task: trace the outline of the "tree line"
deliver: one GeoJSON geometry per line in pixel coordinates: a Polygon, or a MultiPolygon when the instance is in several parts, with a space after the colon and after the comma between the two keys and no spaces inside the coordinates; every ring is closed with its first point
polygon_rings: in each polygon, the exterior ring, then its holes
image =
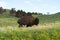
{"type": "MultiPolygon", "coordinates": [[[[42,15],[42,13],[32,12],[26,12],[22,10],[15,10],[15,8],[8,9],[9,11],[8,12],[10,16],[12,16],[19,17],[29,15],[27,16],[32,15],[42,15]]],[[[0,14],[2,14],[7,13],[7,9],[5,9],[2,7],[0,7],[0,14]]]]}
{"type": "MultiPolygon", "coordinates": [[[[44,15],[42,13],[32,12],[26,12],[22,10],[15,10],[15,8],[7,9],[2,8],[4,7],[0,7],[0,14],[4,14],[7,13],[11,16],[18,17],[29,15],[27,16],[31,15],[29,16],[34,15],[44,15]]],[[[58,13],[55,13],[55,15],[60,15],[60,12],[56,12],[58,13]]]]}

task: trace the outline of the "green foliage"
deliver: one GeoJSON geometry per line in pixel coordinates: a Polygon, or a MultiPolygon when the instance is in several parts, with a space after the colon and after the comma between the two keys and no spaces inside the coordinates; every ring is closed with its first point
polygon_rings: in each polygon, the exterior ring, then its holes
{"type": "Polygon", "coordinates": [[[27,30],[21,31],[23,30],[17,31],[19,30],[13,30],[10,32],[9,30],[5,32],[0,31],[0,40],[60,40],[60,30],[58,29],[48,29],[46,30],[27,30]]]}

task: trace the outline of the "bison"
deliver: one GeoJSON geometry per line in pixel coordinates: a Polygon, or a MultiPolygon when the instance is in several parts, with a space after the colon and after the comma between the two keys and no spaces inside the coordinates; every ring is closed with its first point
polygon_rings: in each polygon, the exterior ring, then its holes
{"type": "Polygon", "coordinates": [[[26,25],[26,27],[30,27],[28,26],[32,27],[34,25],[38,25],[39,23],[39,19],[37,18],[32,17],[34,16],[25,16],[21,17],[18,21],[19,27],[23,27],[21,26],[26,25]]]}

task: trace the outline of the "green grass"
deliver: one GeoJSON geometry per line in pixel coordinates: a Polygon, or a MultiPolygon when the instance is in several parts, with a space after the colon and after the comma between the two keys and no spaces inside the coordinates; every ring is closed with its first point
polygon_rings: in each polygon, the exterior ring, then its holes
{"type": "Polygon", "coordinates": [[[35,26],[35,25],[31,27],[28,27],[28,28],[24,26],[21,28],[19,28],[17,22],[18,18],[10,16],[8,16],[4,15],[6,16],[0,15],[0,40],[60,40],[60,22],[58,17],[58,19],[54,21],[55,17],[53,20],[53,17],[49,17],[43,16],[43,17],[39,15],[33,15],[34,17],[38,17],[40,21],[38,26],[35,26]],[[50,21],[50,19],[51,19],[51,20],[50,21]]]}
{"type": "MultiPolygon", "coordinates": [[[[14,27],[12,26],[0,27],[0,40],[60,40],[60,24],[59,26],[60,22],[56,22],[54,25],[54,23],[52,24],[48,24],[35,26],[26,28],[26,27],[19,28],[16,26],[14,27]],[[52,29],[51,27],[52,25],[52,29]]],[[[9,19],[8,19],[9,21],[11,20],[9,19]]],[[[7,20],[6,18],[5,20],[7,20]]],[[[13,21],[13,20],[12,19],[12,21],[13,21]]],[[[6,25],[7,25],[7,24],[6,23],[6,25]]],[[[12,24],[11,23],[11,25],[12,25],[12,24]]],[[[15,24],[14,23],[14,25],[15,25],[15,24]]],[[[17,24],[16,23],[16,25],[17,25],[17,24]]]]}
{"type": "Polygon", "coordinates": [[[58,29],[47,29],[43,30],[45,29],[39,30],[23,30],[19,29],[21,30],[11,30],[3,31],[5,32],[0,31],[0,40],[60,40],[60,30],[58,29]]]}
{"type": "Polygon", "coordinates": [[[17,22],[17,18],[0,18],[0,27],[12,26],[17,26],[18,25],[17,22]]]}

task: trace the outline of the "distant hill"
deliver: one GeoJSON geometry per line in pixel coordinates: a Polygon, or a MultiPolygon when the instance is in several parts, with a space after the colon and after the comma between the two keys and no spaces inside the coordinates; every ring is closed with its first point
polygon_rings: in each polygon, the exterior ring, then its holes
{"type": "MultiPolygon", "coordinates": [[[[45,14],[34,12],[28,12],[29,15],[33,15],[34,17],[38,17],[40,21],[40,23],[50,23],[53,22],[51,23],[58,21],[60,21],[60,12],[56,12],[58,13],[47,15],[49,14],[45,14]]],[[[1,14],[0,14],[0,18],[10,18],[14,17],[12,18],[16,17],[16,18],[18,17],[14,16],[16,13],[17,11],[17,16],[18,16],[22,14],[23,15],[27,14],[28,13],[22,10],[15,10],[15,8],[11,8],[13,9],[0,9],[0,13],[3,13],[1,14]]],[[[1,7],[0,6],[0,8],[1,8],[1,7]]]]}

